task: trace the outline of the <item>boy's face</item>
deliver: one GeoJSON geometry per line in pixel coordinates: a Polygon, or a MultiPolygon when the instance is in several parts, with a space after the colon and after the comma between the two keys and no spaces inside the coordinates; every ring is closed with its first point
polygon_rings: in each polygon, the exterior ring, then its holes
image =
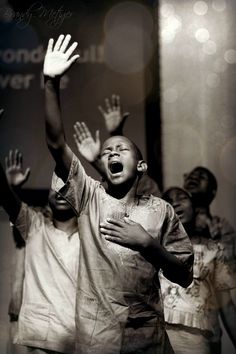
{"type": "Polygon", "coordinates": [[[193,220],[194,214],[194,212],[192,202],[190,198],[186,192],[180,189],[174,188],[172,190],[171,188],[167,194],[166,193],[165,200],[168,202],[172,205],[176,213],[179,217],[182,223],[185,224],[189,223],[193,220]]]}
{"type": "Polygon", "coordinates": [[[197,168],[192,170],[189,174],[184,175],[184,185],[183,187],[188,191],[193,194],[208,194],[211,189],[210,181],[209,176],[206,170],[199,168],[197,168]]]}
{"type": "Polygon", "coordinates": [[[72,209],[70,205],[68,204],[66,200],[62,198],[59,194],[52,190],[50,190],[48,199],[50,207],[51,207],[52,211],[61,212],[67,212],[71,210],[72,212],[72,209]]]}
{"type": "Polygon", "coordinates": [[[103,145],[101,152],[101,159],[105,173],[108,184],[119,185],[127,182],[135,178],[138,173],[137,169],[138,161],[135,148],[130,140],[122,136],[115,136],[106,140],[103,145]]]}

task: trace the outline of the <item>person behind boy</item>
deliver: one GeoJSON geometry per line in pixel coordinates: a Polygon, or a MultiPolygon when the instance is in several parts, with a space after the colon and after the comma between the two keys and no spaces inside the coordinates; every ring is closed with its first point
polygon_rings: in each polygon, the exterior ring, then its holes
{"type": "MultiPolygon", "coordinates": [[[[11,289],[11,296],[8,311],[9,316],[10,320],[10,330],[9,341],[7,351],[8,354],[21,354],[26,352],[26,348],[22,346],[13,343],[17,329],[18,319],[21,306],[22,302],[23,290],[25,264],[25,242],[21,236],[18,230],[12,224],[12,232],[15,246],[13,262],[12,282],[11,289]]],[[[17,150],[14,151],[10,150],[8,155],[5,159],[5,172],[7,177],[8,183],[14,190],[17,193],[20,188],[25,184],[28,179],[30,173],[30,169],[28,168],[23,172],[23,167],[22,154],[17,150]]]]}
{"type": "MultiPolygon", "coordinates": [[[[164,303],[164,308],[165,320],[167,324],[167,332],[174,350],[176,354],[210,354],[212,341],[210,340],[214,335],[215,330],[213,326],[212,317],[215,317],[215,312],[224,311],[229,314],[228,310],[235,312],[234,305],[229,297],[227,304],[225,302],[229,289],[236,288],[236,279],[231,270],[231,265],[224,261],[218,242],[198,232],[195,228],[195,212],[190,193],[183,189],[178,187],[173,187],[166,190],[162,197],[173,206],[190,237],[193,246],[194,254],[193,282],[186,290],[177,285],[172,283],[165,278],[161,276],[161,286],[164,303]],[[217,299],[225,299],[218,308],[217,299]],[[211,301],[214,295],[215,301],[211,301]]],[[[216,347],[213,353],[219,353],[216,347]]]]}
{"type": "MultiPolygon", "coordinates": [[[[146,171],[146,166],[136,145],[123,136],[112,137],[104,142],[101,152],[101,159],[108,188],[106,192],[99,182],[87,176],[79,160],[73,154],[66,142],[60,112],[59,86],[61,77],[78,58],[73,52],[77,46],[76,42],[69,46],[71,35],[60,35],[55,44],[52,38],[49,41],[44,63],[47,144],[56,162],[56,168],[52,183],[53,189],[59,192],[73,207],[78,212],[80,223],[80,264],[78,278],[76,317],[76,352],[82,354],[149,353],[173,353],[164,328],[163,310],[160,297],[158,274],[160,267],[169,279],[186,287],[191,283],[193,257],[191,244],[182,226],[170,205],[157,197],[137,195],[136,191],[139,175],[146,171]]],[[[85,133],[86,128],[83,123],[77,123],[77,128],[85,133]]]]}
{"type": "MultiPolygon", "coordinates": [[[[201,166],[199,166],[194,168],[191,172],[184,175],[184,188],[191,193],[196,212],[196,229],[207,237],[211,238],[217,241],[222,252],[222,256],[225,262],[229,264],[234,277],[236,278],[236,232],[226,219],[212,214],[211,215],[210,206],[216,195],[217,191],[217,180],[213,173],[208,168],[201,166]]],[[[220,312],[221,318],[228,335],[236,348],[236,336],[235,332],[236,316],[236,308],[231,306],[219,306],[225,310],[220,312]]],[[[215,335],[212,339],[212,349],[213,353],[221,347],[221,337],[222,333],[218,316],[219,312],[217,310],[214,318],[213,316],[213,326],[215,329],[215,335]]],[[[230,297],[236,305],[235,290],[229,290],[227,295],[225,290],[225,301],[220,297],[219,302],[231,303],[230,297]]]]}
{"type": "Polygon", "coordinates": [[[14,339],[15,343],[27,346],[29,352],[42,353],[58,353],[73,354],[75,345],[75,306],[79,253],[79,244],[77,218],[70,205],[55,192],[50,190],[49,197],[49,205],[51,209],[51,217],[45,216],[42,212],[38,212],[29,207],[18,198],[10,187],[1,164],[0,165],[0,198],[2,206],[8,214],[11,221],[18,230],[25,241],[25,261],[23,295],[19,316],[17,332],[14,339]]]}

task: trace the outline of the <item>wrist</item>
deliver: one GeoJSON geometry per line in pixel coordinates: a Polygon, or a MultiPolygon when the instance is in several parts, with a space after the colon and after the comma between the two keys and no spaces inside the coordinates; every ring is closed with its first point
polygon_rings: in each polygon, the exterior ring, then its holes
{"type": "Polygon", "coordinates": [[[52,77],[44,74],[44,81],[45,85],[47,83],[51,84],[50,83],[52,84],[59,83],[61,78],[62,77],[58,76],[52,77]]]}

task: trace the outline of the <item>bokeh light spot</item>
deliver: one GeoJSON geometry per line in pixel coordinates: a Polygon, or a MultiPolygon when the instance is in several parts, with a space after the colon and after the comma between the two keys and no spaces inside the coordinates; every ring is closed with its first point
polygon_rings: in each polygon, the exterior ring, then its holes
{"type": "Polygon", "coordinates": [[[236,62],[236,50],[232,49],[230,49],[226,51],[224,55],[224,57],[225,61],[229,64],[235,64],[236,62]]]}
{"type": "Polygon", "coordinates": [[[225,10],[226,8],[226,4],[225,0],[215,0],[212,2],[212,6],[215,11],[221,12],[225,10]]]}
{"type": "Polygon", "coordinates": [[[204,1],[197,1],[194,5],[193,9],[196,14],[201,16],[206,14],[208,10],[208,6],[206,2],[204,1]]]}
{"type": "Polygon", "coordinates": [[[167,4],[162,4],[160,8],[160,12],[161,16],[166,17],[166,18],[170,16],[174,15],[175,11],[174,6],[172,4],[166,3],[167,4]]]}
{"type": "Polygon", "coordinates": [[[209,40],[210,34],[209,36],[209,31],[205,28],[200,28],[195,32],[195,36],[196,40],[200,42],[201,43],[207,42],[209,40]]]}

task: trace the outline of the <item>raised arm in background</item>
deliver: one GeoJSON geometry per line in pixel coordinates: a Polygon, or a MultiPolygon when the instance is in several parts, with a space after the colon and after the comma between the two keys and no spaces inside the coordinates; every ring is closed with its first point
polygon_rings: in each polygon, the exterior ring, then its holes
{"type": "Polygon", "coordinates": [[[126,120],[130,114],[129,112],[125,112],[123,113],[120,101],[120,96],[115,94],[114,93],[109,101],[109,98],[105,98],[105,104],[106,108],[105,110],[102,106],[98,106],[98,108],[102,115],[103,116],[107,131],[109,132],[110,136],[121,135],[123,135],[123,127],[126,120]]]}

